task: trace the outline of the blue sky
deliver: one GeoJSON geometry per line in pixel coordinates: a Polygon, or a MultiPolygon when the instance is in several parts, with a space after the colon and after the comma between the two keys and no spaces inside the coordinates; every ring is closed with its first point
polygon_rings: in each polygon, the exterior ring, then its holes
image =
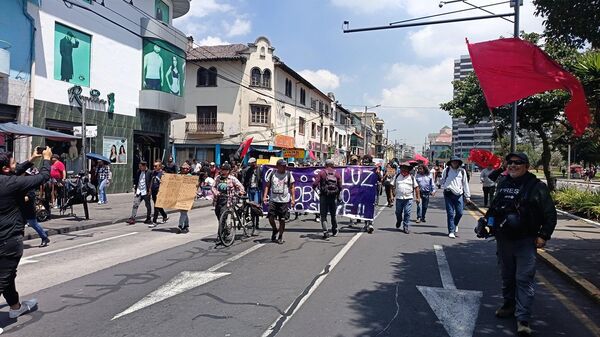
{"type": "MultiPolygon", "coordinates": [[[[192,0],[190,13],[174,22],[175,26],[193,37],[198,45],[211,45],[254,42],[258,36],[267,36],[275,48],[275,54],[324,92],[334,92],[337,100],[350,110],[363,111],[365,105],[372,106],[380,104],[380,108],[373,109],[386,123],[386,128],[390,130],[390,139],[422,147],[427,133],[436,132],[445,125],[451,126],[451,120],[447,113],[438,109],[439,103],[451,100],[452,90],[453,60],[466,53],[465,36],[473,43],[512,35],[514,25],[501,19],[496,19],[430,26],[345,34],[341,31],[343,20],[349,20],[351,28],[387,25],[391,22],[422,16],[469,8],[465,3],[446,4],[441,9],[437,0],[240,0],[192,0]]],[[[530,0],[524,0],[520,25],[521,30],[542,32],[542,19],[533,15],[534,7],[530,0]]],[[[436,19],[485,15],[481,10],[473,10],[436,19]]],[[[507,2],[501,5],[485,8],[495,13],[513,12],[507,2]]],[[[480,6],[500,2],[492,0],[471,0],[470,3],[480,6]]]]}

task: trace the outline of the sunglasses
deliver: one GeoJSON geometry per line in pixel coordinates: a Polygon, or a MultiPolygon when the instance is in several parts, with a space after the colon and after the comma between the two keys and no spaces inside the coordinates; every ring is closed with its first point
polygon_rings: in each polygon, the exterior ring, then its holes
{"type": "Polygon", "coordinates": [[[521,165],[526,164],[526,162],[522,160],[508,160],[507,163],[507,165],[521,165]]]}

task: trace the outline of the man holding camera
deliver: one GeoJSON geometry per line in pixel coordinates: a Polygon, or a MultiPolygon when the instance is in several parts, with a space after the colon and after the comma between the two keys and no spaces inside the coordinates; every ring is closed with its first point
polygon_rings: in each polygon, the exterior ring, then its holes
{"type": "Polygon", "coordinates": [[[9,306],[9,316],[12,320],[29,311],[37,305],[37,301],[33,299],[20,302],[15,283],[17,268],[23,253],[24,220],[22,212],[27,192],[32,189],[40,186],[50,178],[50,172],[52,152],[48,146],[40,155],[35,151],[31,158],[38,158],[43,156],[43,164],[37,175],[25,176],[16,175],[17,164],[10,153],[0,153],[0,191],[0,291],[5,298],[9,306]]]}
{"type": "Polygon", "coordinates": [[[523,153],[511,153],[506,157],[508,176],[497,185],[497,193],[486,215],[488,227],[495,233],[497,244],[497,254],[502,276],[502,292],[504,303],[495,313],[497,317],[502,318],[510,317],[514,315],[517,319],[517,331],[519,336],[530,336],[532,332],[529,323],[531,316],[531,309],[534,298],[536,250],[545,246],[546,241],[550,239],[557,222],[556,209],[547,186],[528,171],[529,163],[527,155],[523,153]]]}

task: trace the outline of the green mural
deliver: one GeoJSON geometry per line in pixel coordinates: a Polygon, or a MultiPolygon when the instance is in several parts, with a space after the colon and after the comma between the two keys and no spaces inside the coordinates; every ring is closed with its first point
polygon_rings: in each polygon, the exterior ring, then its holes
{"type": "Polygon", "coordinates": [[[57,23],[55,25],[54,48],[54,79],[88,87],[90,86],[90,69],[91,47],[91,35],[89,35],[64,25],[57,23]]]}
{"type": "Polygon", "coordinates": [[[155,17],[156,19],[166,23],[169,23],[169,7],[163,1],[159,0],[155,0],[155,17]]]}
{"type": "Polygon", "coordinates": [[[146,90],[158,90],[180,96],[184,95],[183,94],[185,79],[185,52],[169,43],[157,39],[145,38],[143,41],[143,59],[142,88],[146,90]]]}

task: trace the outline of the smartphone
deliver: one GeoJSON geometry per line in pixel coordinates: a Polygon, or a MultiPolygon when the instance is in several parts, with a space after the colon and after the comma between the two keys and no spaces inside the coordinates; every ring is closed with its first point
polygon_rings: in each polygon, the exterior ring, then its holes
{"type": "Polygon", "coordinates": [[[36,152],[38,155],[42,155],[44,150],[44,148],[42,147],[36,147],[36,152]]]}

